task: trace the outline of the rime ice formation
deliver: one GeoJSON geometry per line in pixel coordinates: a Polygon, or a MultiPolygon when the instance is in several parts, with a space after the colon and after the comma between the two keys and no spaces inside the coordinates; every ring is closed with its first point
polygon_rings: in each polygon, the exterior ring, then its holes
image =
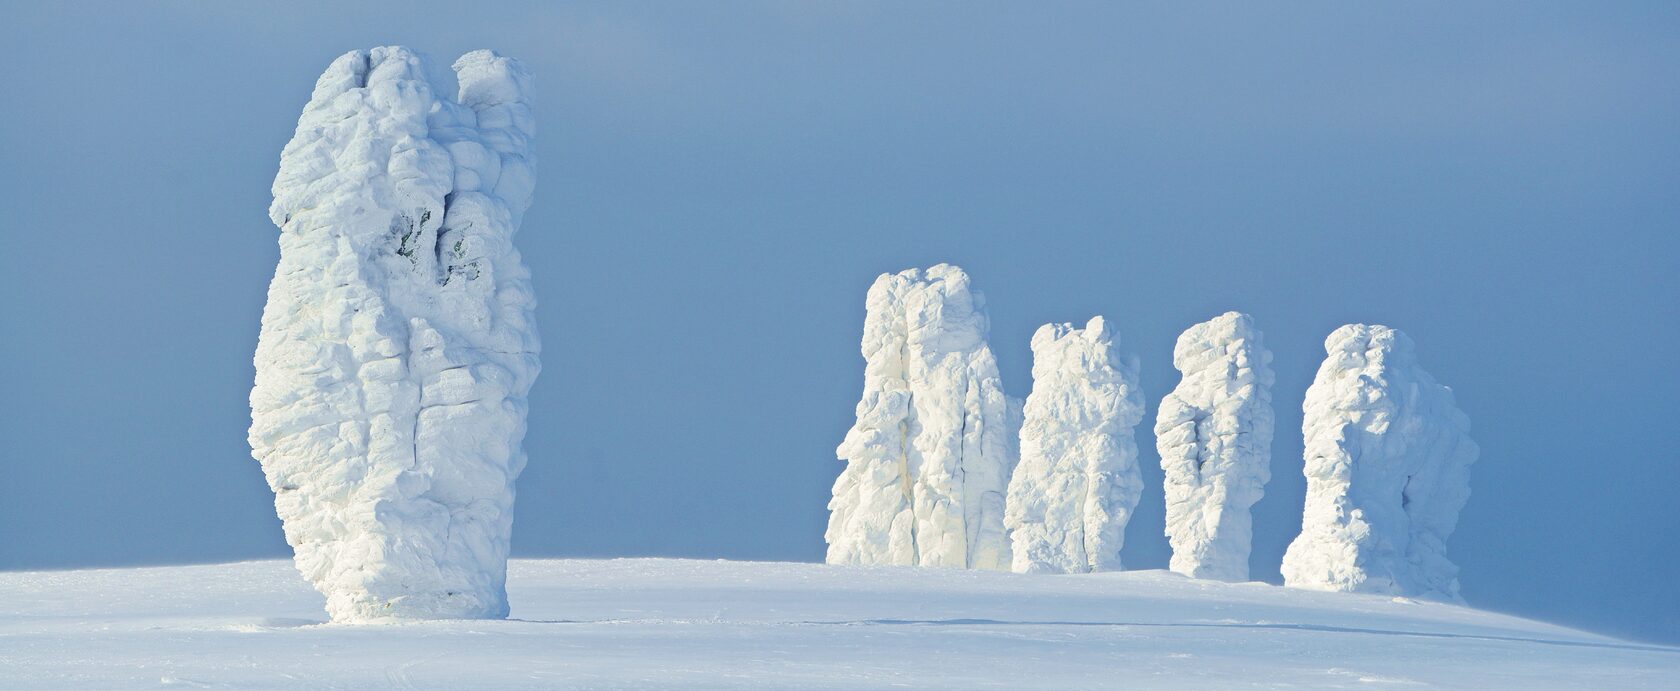
{"type": "Polygon", "coordinates": [[[281,229],[279,263],[269,290],[256,355],[249,440],[270,484],[298,570],[324,594],[333,620],[506,617],[504,586],[515,478],[523,468],[526,396],[540,367],[529,274],[512,242],[533,191],[533,115],[527,101],[529,75],[518,62],[485,50],[469,53],[453,64],[459,86],[458,100],[435,96],[417,55],[399,46],[343,54],[320,77],[282,157],[269,216],[281,229]]]}
{"type": "Polygon", "coordinates": [[[982,294],[970,289],[968,276],[959,268],[945,264],[880,276],[869,289],[862,348],[866,362],[864,393],[856,408],[857,419],[836,452],[848,464],[834,485],[827,533],[828,563],[912,565],[1007,570],[1010,560],[1003,520],[1005,492],[1011,468],[1016,405],[1003,394],[995,360],[986,342],[989,323],[982,294]]]}
{"type": "Polygon", "coordinates": [[[1006,521],[1012,541],[1013,569],[1018,572],[1074,573],[1119,570],[1124,530],[1138,502],[1142,488],[1133,431],[1144,415],[1144,403],[1138,387],[1138,364],[1135,357],[1122,358],[1114,348],[1115,337],[1101,316],[1092,318],[1082,330],[1070,324],[1045,324],[1033,335],[1033,389],[1025,403],[1020,438],[1021,458],[1009,485],[1006,521]]]}
{"type": "Polygon", "coordinates": [[[1412,340],[1387,326],[1352,325],[1340,327],[1326,341],[1327,356],[1306,396],[1304,407],[1305,472],[1308,484],[1302,532],[1289,547],[1281,566],[1286,585],[1312,589],[1366,592],[1459,601],[1457,569],[1445,556],[1445,543],[1469,494],[1468,472],[1479,451],[1468,436],[1469,420],[1455,405],[1452,393],[1417,365],[1412,340]]]}
{"type": "Polygon", "coordinates": [[[1261,497],[1269,478],[1270,449],[1274,428],[1270,391],[1274,378],[1261,333],[1248,315],[1230,312],[1187,329],[1178,339],[1173,352],[1174,366],[1183,374],[1179,385],[1161,402],[1154,430],[1165,479],[1166,529],[1173,551],[1170,569],[1193,577],[1229,581],[1247,581],[1252,532],[1250,509],[1261,497]]]}

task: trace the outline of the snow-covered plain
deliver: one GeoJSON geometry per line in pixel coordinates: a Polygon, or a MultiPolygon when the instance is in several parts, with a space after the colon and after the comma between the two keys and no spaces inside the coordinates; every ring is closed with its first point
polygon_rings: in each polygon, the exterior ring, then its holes
{"type": "Polygon", "coordinates": [[[958,570],[653,559],[513,560],[508,583],[513,619],[327,625],[322,599],[286,561],[131,569],[0,573],[0,686],[8,688],[288,687],[295,688],[839,688],[903,686],[957,688],[1580,688],[1603,689],[1675,688],[1680,682],[1680,648],[1645,645],[1443,603],[1194,580],[1161,570],[1053,576],[958,570]]]}

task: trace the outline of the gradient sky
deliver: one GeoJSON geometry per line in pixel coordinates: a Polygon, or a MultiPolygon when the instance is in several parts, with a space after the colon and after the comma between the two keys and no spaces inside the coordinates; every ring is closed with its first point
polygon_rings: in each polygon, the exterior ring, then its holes
{"type": "Polygon", "coordinates": [[[220,561],[288,555],[266,486],[244,440],[258,320],[278,248],[266,211],[279,154],[318,73],[341,52],[394,42],[414,46],[443,67],[464,51],[487,46],[527,61],[539,80],[540,162],[538,195],[519,239],[538,289],[546,368],[534,391],[514,540],[515,555],[638,555],[820,561],[835,453],[861,388],[863,292],[878,273],[946,261],[964,266],[990,300],[993,347],[1012,395],[1030,390],[1029,335],[1042,323],[1106,315],[1141,361],[1150,417],[1138,430],[1146,490],[1123,551],[1130,568],[1165,568],[1160,469],[1149,429],[1158,400],[1176,383],[1170,347],[1181,329],[1231,308],[1253,313],[1276,355],[1274,478],[1256,511],[1255,577],[1273,581],[1302,509],[1300,404],[1332,328],[1352,320],[1388,324],[1414,336],[1424,365],[1455,390],[1483,451],[1451,550],[1471,604],[1625,635],[1680,642],[1680,508],[1680,5],[1673,3],[1349,3],[1233,4],[721,3],[433,4],[2,3],[0,34],[9,54],[0,113],[0,236],[7,251],[0,305],[0,569],[220,561]]]}

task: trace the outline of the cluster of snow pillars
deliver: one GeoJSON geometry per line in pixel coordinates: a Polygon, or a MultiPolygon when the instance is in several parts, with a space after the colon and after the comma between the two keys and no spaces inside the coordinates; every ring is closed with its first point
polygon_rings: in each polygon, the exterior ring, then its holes
{"type": "Polygon", "coordinates": [[[1270,390],[1275,378],[1269,364],[1273,357],[1263,344],[1262,335],[1248,315],[1230,312],[1187,329],[1176,341],[1172,363],[1183,374],[1180,383],[1160,404],[1154,431],[1164,474],[1166,533],[1172,547],[1171,570],[1193,577],[1229,581],[1247,581],[1252,535],[1250,508],[1259,500],[1270,477],[1270,447],[1275,429],[1270,390]]]}
{"type": "Polygon", "coordinates": [[[1115,349],[1116,337],[1101,316],[1092,318],[1082,330],[1070,324],[1045,324],[1032,336],[1033,388],[1025,403],[1020,438],[1021,460],[1010,481],[1006,519],[1012,542],[1014,572],[1076,573],[1120,570],[1124,530],[1138,502],[1142,487],[1133,430],[1144,416],[1144,403],[1138,385],[1138,363],[1135,357],[1122,358],[1115,349]]]}
{"type": "Polygon", "coordinates": [[[1014,454],[1014,405],[1002,392],[996,361],[986,342],[989,325],[982,294],[971,289],[968,276],[958,267],[943,264],[879,276],[868,292],[862,351],[866,362],[864,392],[856,408],[857,419],[836,452],[848,464],[833,487],[827,533],[828,563],[909,565],[1007,570],[1011,558],[1003,524],[1005,494],[1014,454]]]}
{"type": "Polygon", "coordinates": [[[269,289],[256,356],[249,441],[271,487],[297,567],[324,595],[332,619],[506,617],[505,575],[516,477],[525,465],[526,396],[540,368],[530,275],[511,241],[532,198],[534,118],[528,102],[529,75],[519,63],[486,50],[469,53],[454,64],[459,90],[455,100],[435,95],[419,56],[402,47],[388,47],[343,54],[320,77],[281,159],[270,216],[280,228],[280,261],[269,289]]]}
{"type": "Polygon", "coordinates": [[[1326,339],[1327,356],[1306,395],[1304,407],[1305,473],[1308,485],[1301,535],[1289,546],[1281,567],[1286,585],[1314,589],[1377,593],[1459,601],[1457,569],[1445,556],[1445,543],[1469,494],[1468,471],[1479,450],[1468,436],[1469,420],[1456,406],[1450,389],[1439,384],[1417,364],[1411,339],[1389,327],[1354,324],[1339,328],[1326,339]]]}

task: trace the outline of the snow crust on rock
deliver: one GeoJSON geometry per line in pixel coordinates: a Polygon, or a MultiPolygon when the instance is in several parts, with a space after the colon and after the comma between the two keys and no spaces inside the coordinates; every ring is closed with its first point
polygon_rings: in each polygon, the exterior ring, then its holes
{"type": "Polygon", "coordinates": [[[1273,438],[1274,420],[1270,389],[1273,384],[1272,355],[1264,346],[1262,335],[1248,315],[1231,312],[1193,326],[1178,337],[1173,354],[1173,364],[1182,374],[1181,383],[1161,401],[1154,429],[1163,471],[1166,506],[1166,534],[1172,546],[1171,570],[1193,577],[1229,581],[1247,581],[1252,537],[1251,507],[1259,500],[1270,477],[1270,446],[1273,438]]]}
{"type": "Polygon", "coordinates": [[[1076,573],[1120,570],[1124,530],[1138,502],[1142,487],[1133,430],[1145,415],[1136,357],[1122,357],[1115,349],[1117,337],[1100,315],[1078,330],[1069,324],[1045,324],[1032,336],[1033,388],[1025,403],[1020,438],[1021,459],[1009,484],[1006,523],[1012,539],[1012,569],[1018,572],[1076,573]]]}
{"type": "Polygon", "coordinates": [[[856,422],[836,451],[846,467],[834,485],[827,532],[829,564],[880,564],[1004,570],[1011,561],[1003,523],[1005,493],[1011,469],[1019,406],[1004,395],[995,359],[986,342],[989,326],[983,294],[971,289],[969,277],[958,267],[944,264],[880,276],[868,291],[862,350],[866,362],[864,392],[856,408],[856,422]]]}
{"type": "Polygon", "coordinates": [[[280,260],[269,290],[256,356],[249,441],[272,489],[297,568],[326,598],[326,609],[336,619],[506,617],[505,579],[515,480],[527,461],[520,445],[526,429],[526,396],[540,368],[530,276],[511,240],[532,197],[534,119],[528,100],[530,78],[519,62],[484,50],[467,53],[455,63],[458,99],[436,96],[418,55],[400,46],[345,53],[323,72],[282,155],[269,216],[280,228],[280,260]]]}
{"type": "Polygon", "coordinates": [[[1384,326],[1352,324],[1336,329],[1325,342],[1327,356],[1306,395],[1304,407],[1305,473],[1308,483],[1302,532],[1288,548],[1281,567],[1286,585],[1303,588],[1388,594],[1460,601],[1457,567],[1446,558],[1446,542],[1469,495],[1468,470],[1480,451],[1468,435],[1469,419],[1456,407],[1451,390],[1440,384],[1417,364],[1413,341],[1401,332],[1384,326]]]}

